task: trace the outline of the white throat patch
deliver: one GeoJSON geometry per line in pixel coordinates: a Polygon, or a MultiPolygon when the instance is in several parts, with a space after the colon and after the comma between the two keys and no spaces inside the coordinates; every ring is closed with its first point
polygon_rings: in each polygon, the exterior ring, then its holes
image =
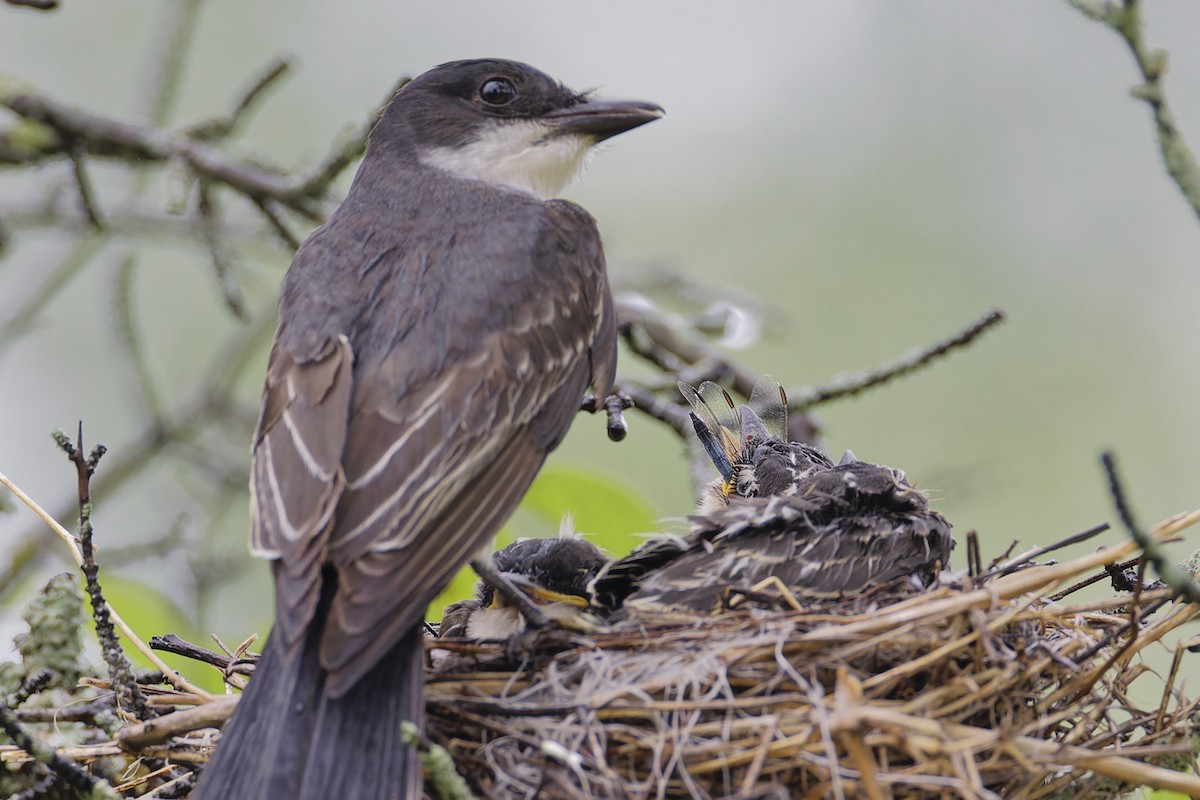
{"type": "Polygon", "coordinates": [[[418,157],[423,164],[448,171],[458,176],[530,193],[544,200],[554,198],[579,173],[594,139],[590,136],[571,134],[546,136],[550,132],[546,125],[530,120],[520,120],[492,126],[484,136],[463,147],[441,147],[425,149],[418,157]]]}

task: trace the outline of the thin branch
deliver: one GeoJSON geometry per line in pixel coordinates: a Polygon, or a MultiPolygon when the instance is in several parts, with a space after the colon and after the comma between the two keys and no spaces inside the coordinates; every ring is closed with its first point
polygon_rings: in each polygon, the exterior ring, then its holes
{"type": "Polygon", "coordinates": [[[165,124],[179,95],[178,88],[181,82],[185,64],[195,38],[196,23],[203,0],[183,0],[163,5],[161,11],[165,16],[165,20],[159,27],[159,47],[150,60],[148,73],[153,81],[153,88],[148,92],[149,102],[146,112],[148,119],[156,125],[165,124]]]}
{"type": "Polygon", "coordinates": [[[235,158],[199,139],[169,129],[113,119],[74,108],[10,82],[0,82],[0,104],[23,118],[47,126],[49,135],[23,146],[0,148],[0,163],[20,164],[33,164],[69,152],[72,143],[78,143],[91,157],[121,160],[135,166],[181,162],[196,175],[213,183],[223,184],[251,198],[271,198],[313,221],[322,221],[323,213],[316,188],[295,183],[280,172],[266,169],[247,160],[235,158]]]}
{"type": "Polygon", "coordinates": [[[1046,554],[1090,539],[1110,529],[1108,523],[1102,523],[1081,532],[1073,534],[1050,545],[1037,547],[1023,553],[1018,556],[990,569],[979,578],[986,579],[1009,573],[1026,566],[1034,559],[1046,554]]]}
{"type": "Polygon", "coordinates": [[[1138,531],[1142,530],[1134,518],[1130,504],[1115,463],[1115,455],[1110,451],[1106,451],[1101,454],[1102,464],[1108,480],[1110,494],[1113,500],[1115,508],[1129,536],[1136,540],[1138,536],[1138,531]]]}
{"type": "Polygon", "coordinates": [[[168,633],[160,636],[154,636],[149,641],[149,645],[152,649],[177,655],[213,666],[223,671],[227,669],[238,659],[191,643],[172,633],[168,633]]]}
{"type": "Polygon", "coordinates": [[[278,212],[274,202],[261,198],[252,198],[252,202],[258,207],[272,229],[291,253],[301,246],[301,241],[287,226],[278,212]]]}
{"type": "Polygon", "coordinates": [[[21,7],[25,7],[41,11],[47,11],[56,10],[59,6],[59,0],[4,0],[10,5],[21,7]]]}
{"type": "Polygon", "coordinates": [[[251,84],[239,99],[232,110],[228,115],[211,119],[190,126],[185,130],[188,134],[198,139],[211,140],[226,138],[231,135],[247,116],[252,107],[266,96],[267,90],[276,86],[291,69],[292,64],[289,59],[281,57],[270,63],[251,84]]]}
{"type": "MultiPolygon", "coordinates": [[[[671,324],[669,315],[640,295],[634,298],[619,296],[617,302],[620,335],[628,348],[665,374],[663,390],[674,393],[676,380],[695,383],[705,379],[728,383],[737,394],[748,399],[759,376],[743,365],[725,356],[713,345],[684,333],[678,325],[671,324]]],[[[993,309],[981,319],[949,338],[918,349],[877,367],[858,373],[836,378],[825,385],[788,391],[789,435],[794,441],[815,442],[820,431],[807,412],[811,407],[837,398],[854,395],[912,372],[953,351],[967,346],[1004,319],[1003,311],[993,309]]],[[[622,387],[634,397],[635,407],[668,424],[686,441],[692,437],[691,425],[668,410],[662,401],[649,402],[651,389],[624,382],[622,387]]]]}
{"type": "Polygon", "coordinates": [[[55,440],[76,467],[79,505],[79,543],[82,560],[80,567],[85,577],[86,589],[92,608],[97,635],[113,686],[123,706],[131,711],[139,719],[146,719],[151,715],[141,690],[134,677],[132,667],[121,646],[98,579],[99,567],[95,559],[93,543],[93,528],[90,517],[92,508],[90,486],[91,479],[106,448],[99,444],[89,456],[84,456],[82,425],[80,421],[76,441],[73,445],[66,433],[55,431],[55,440]]]}
{"type": "MultiPolygon", "coordinates": [[[[148,241],[172,240],[178,238],[194,241],[196,237],[196,223],[194,217],[170,213],[158,213],[134,209],[109,213],[104,218],[106,232],[116,237],[136,239],[140,245],[148,241]]],[[[87,221],[72,211],[54,207],[30,208],[23,205],[0,206],[0,220],[14,231],[50,228],[70,234],[91,233],[94,229],[87,221]]],[[[254,220],[243,217],[224,220],[225,239],[231,243],[253,243],[262,239],[268,228],[254,220]]]]}
{"type": "Polygon", "coordinates": [[[1004,315],[1000,309],[994,309],[979,320],[948,339],[915,349],[895,359],[864,371],[836,377],[820,386],[788,390],[789,411],[803,411],[833,400],[856,395],[868,389],[897,379],[929,365],[934,360],[951,352],[968,346],[984,333],[1003,321],[1004,315]]]}
{"type": "Polygon", "coordinates": [[[105,227],[100,214],[93,187],[85,166],[83,153],[80,147],[70,147],[67,152],[68,157],[72,166],[72,171],[78,193],[80,204],[85,216],[89,223],[94,229],[99,230],[105,227]]]}
{"type": "Polygon", "coordinates": [[[1200,586],[1189,571],[1173,561],[1164,550],[1160,541],[1135,524],[1116,466],[1115,457],[1112,452],[1104,452],[1102,456],[1102,463],[1107,474],[1112,494],[1119,514],[1129,530],[1130,536],[1142,548],[1146,558],[1164,583],[1180,597],[1187,602],[1200,604],[1200,586]]]}
{"type": "Polygon", "coordinates": [[[198,188],[198,210],[200,226],[204,240],[210,252],[211,260],[220,291],[226,305],[238,320],[245,320],[247,315],[244,298],[233,277],[233,259],[222,234],[212,186],[208,181],[200,180],[198,188]]]}
{"type": "Polygon", "coordinates": [[[1123,573],[1137,566],[1144,559],[1140,557],[1115,564],[1106,566],[1104,571],[1076,583],[1050,596],[1049,599],[1056,602],[1075,592],[1099,582],[1111,576],[1114,569],[1123,573]]]}
{"type": "Polygon", "coordinates": [[[298,177],[294,185],[294,192],[303,197],[321,197],[326,193],[334,180],[365,151],[368,139],[380,116],[393,97],[412,78],[405,76],[393,85],[379,107],[371,112],[364,120],[347,134],[342,136],[341,140],[319,165],[313,169],[305,176],[298,177]]]}
{"type": "Polygon", "coordinates": [[[1164,50],[1149,46],[1144,39],[1144,27],[1140,0],[1124,0],[1122,5],[1102,0],[1067,0],[1071,5],[1091,19],[1105,25],[1118,34],[1126,44],[1132,54],[1143,83],[1130,89],[1132,96],[1143,101],[1150,107],[1156,129],[1159,147],[1166,170],[1196,214],[1200,217],[1200,167],[1177,125],[1174,115],[1169,106],[1162,80],[1168,68],[1168,57],[1164,50]]]}

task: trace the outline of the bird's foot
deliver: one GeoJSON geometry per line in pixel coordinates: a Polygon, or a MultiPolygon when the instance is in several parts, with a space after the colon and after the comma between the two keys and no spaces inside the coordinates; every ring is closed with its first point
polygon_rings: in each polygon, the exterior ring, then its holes
{"type": "Polygon", "coordinates": [[[623,412],[635,406],[633,399],[624,391],[617,389],[606,397],[602,404],[595,395],[588,394],[584,399],[580,409],[593,414],[604,408],[607,415],[607,435],[611,441],[622,441],[627,434],[628,428],[623,412]]]}

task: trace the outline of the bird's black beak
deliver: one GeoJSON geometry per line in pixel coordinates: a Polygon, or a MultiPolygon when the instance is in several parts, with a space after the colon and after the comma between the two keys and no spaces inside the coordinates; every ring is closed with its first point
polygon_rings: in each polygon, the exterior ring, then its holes
{"type": "Polygon", "coordinates": [[[593,136],[597,143],[662,117],[666,112],[656,104],[637,100],[588,98],[566,108],[558,109],[544,115],[542,119],[553,127],[556,134],[572,134],[593,136]]]}

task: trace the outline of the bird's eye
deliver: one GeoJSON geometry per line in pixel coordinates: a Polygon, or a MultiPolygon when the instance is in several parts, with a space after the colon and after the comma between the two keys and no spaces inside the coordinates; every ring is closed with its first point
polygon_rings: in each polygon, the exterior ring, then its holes
{"type": "Polygon", "coordinates": [[[503,78],[493,78],[486,81],[479,90],[479,97],[486,103],[493,106],[503,106],[512,102],[517,96],[517,90],[510,80],[503,78]]]}

